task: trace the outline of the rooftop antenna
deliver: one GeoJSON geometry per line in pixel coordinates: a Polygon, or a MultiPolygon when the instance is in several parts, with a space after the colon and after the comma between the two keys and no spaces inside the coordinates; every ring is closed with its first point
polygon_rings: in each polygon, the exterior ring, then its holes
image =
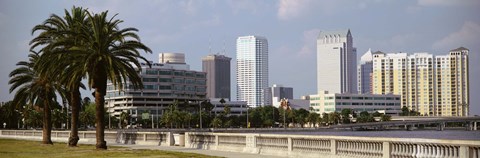
{"type": "Polygon", "coordinates": [[[209,36],[209,54],[211,54],[211,36],[209,36]]]}
{"type": "Polygon", "coordinates": [[[225,42],[225,38],[224,36],[223,43],[223,54],[221,55],[226,55],[226,47],[225,42]]]}

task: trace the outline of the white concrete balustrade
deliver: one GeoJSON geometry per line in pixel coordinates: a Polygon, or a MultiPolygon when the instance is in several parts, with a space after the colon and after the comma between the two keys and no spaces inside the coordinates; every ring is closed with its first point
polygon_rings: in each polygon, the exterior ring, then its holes
{"type": "MultiPolygon", "coordinates": [[[[135,132],[113,131],[105,131],[105,141],[107,141],[107,144],[128,144],[151,145],[159,145],[172,146],[174,143],[173,138],[173,134],[170,132],[135,132]]],[[[0,136],[7,138],[25,139],[34,140],[42,140],[42,131],[22,130],[0,130],[0,136]]],[[[96,136],[95,131],[79,131],[78,135],[80,139],[79,142],[82,143],[96,143],[96,136]]],[[[70,131],[52,131],[51,136],[52,141],[67,142],[70,135],[70,131]]]]}
{"type": "Polygon", "coordinates": [[[468,140],[443,140],[435,139],[401,138],[363,137],[337,136],[290,135],[272,134],[227,133],[191,132],[185,133],[186,141],[185,147],[190,148],[195,148],[252,153],[290,157],[300,157],[351,158],[363,157],[368,158],[376,157],[389,158],[478,158],[480,154],[480,141],[468,140]]]}
{"type": "MultiPolygon", "coordinates": [[[[190,148],[227,151],[260,154],[281,156],[286,157],[351,158],[363,157],[368,158],[376,157],[389,158],[480,158],[480,141],[476,140],[451,140],[408,138],[357,137],[345,136],[292,135],[278,134],[231,133],[193,132],[186,132],[185,135],[178,138],[184,138],[186,148],[190,148]]],[[[146,132],[124,131],[105,131],[105,140],[110,144],[124,144],[161,146],[172,146],[180,143],[175,143],[173,132],[146,132]]],[[[0,138],[9,138],[38,140],[42,140],[42,131],[28,130],[0,130],[0,138]]],[[[80,142],[87,143],[95,143],[95,131],[79,131],[80,142]]],[[[52,141],[68,142],[70,131],[52,131],[52,141]]]]}

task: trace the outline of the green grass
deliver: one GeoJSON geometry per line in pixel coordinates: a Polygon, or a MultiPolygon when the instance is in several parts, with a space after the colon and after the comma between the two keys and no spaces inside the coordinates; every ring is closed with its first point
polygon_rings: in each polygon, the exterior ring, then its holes
{"type": "Polygon", "coordinates": [[[42,145],[41,142],[37,141],[15,140],[11,139],[0,139],[0,157],[11,158],[51,158],[76,157],[80,158],[101,157],[110,158],[139,157],[157,158],[158,157],[164,158],[189,157],[202,158],[211,156],[190,153],[174,152],[158,150],[139,150],[120,147],[109,146],[109,150],[96,150],[94,145],[89,145],[79,144],[79,147],[69,147],[64,143],[56,143],[53,145],[42,145]]]}

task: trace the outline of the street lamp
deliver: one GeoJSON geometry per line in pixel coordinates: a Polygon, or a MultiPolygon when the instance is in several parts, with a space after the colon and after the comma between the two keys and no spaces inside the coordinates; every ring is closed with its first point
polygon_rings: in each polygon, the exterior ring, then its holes
{"type": "Polygon", "coordinates": [[[202,123],[202,102],[199,102],[199,109],[200,107],[199,111],[200,125],[200,129],[202,129],[203,128],[202,123]]]}
{"type": "Polygon", "coordinates": [[[246,107],[247,111],[247,117],[246,128],[249,128],[249,107],[247,103],[246,107]]]}

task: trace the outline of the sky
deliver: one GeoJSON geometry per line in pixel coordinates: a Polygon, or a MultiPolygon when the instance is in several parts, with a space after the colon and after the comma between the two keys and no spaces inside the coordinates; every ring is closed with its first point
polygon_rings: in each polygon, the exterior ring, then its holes
{"type": "MultiPolygon", "coordinates": [[[[193,70],[201,71],[201,57],[215,53],[223,54],[232,58],[232,98],[236,97],[235,62],[235,44],[237,36],[256,35],[267,37],[269,45],[269,85],[278,84],[294,88],[294,98],[316,93],[316,38],[320,31],[350,29],[353,37],[353,44],[357,49],[357,57],[363,55],[369,48],[389,53],[398,52],[427,52],[437,55],[445,55],[451,50],[462,46],[470,49],[470,115],[480,115],[480,63],[480,0],[339,0],[147,0],[129,1],[125,0],[83,1],[69,1],[51,0],[47,1],[29,0],[0,0],[0,101],[12,100],[13,94],[9,94],[8,76],[18,61],[26,60],[29,52],[29,41],[34,37],[30,31],[35,25],[40,24],[52,14],[63,16],[65,9],[69,10],[74,6],[81,6],[96,13],[108,10],[111,17],[118,13],[117,18],[124,20],[120,27],[137,27],[141,41],[153,50],[153,54],[142,54],[149,60],[158,62],[158,54],[162,52],[170,52],[185,53],[187,62],[193,70]]],[[[91,97],[90,92],[84,91],[81,95],[91,97]]]]}

